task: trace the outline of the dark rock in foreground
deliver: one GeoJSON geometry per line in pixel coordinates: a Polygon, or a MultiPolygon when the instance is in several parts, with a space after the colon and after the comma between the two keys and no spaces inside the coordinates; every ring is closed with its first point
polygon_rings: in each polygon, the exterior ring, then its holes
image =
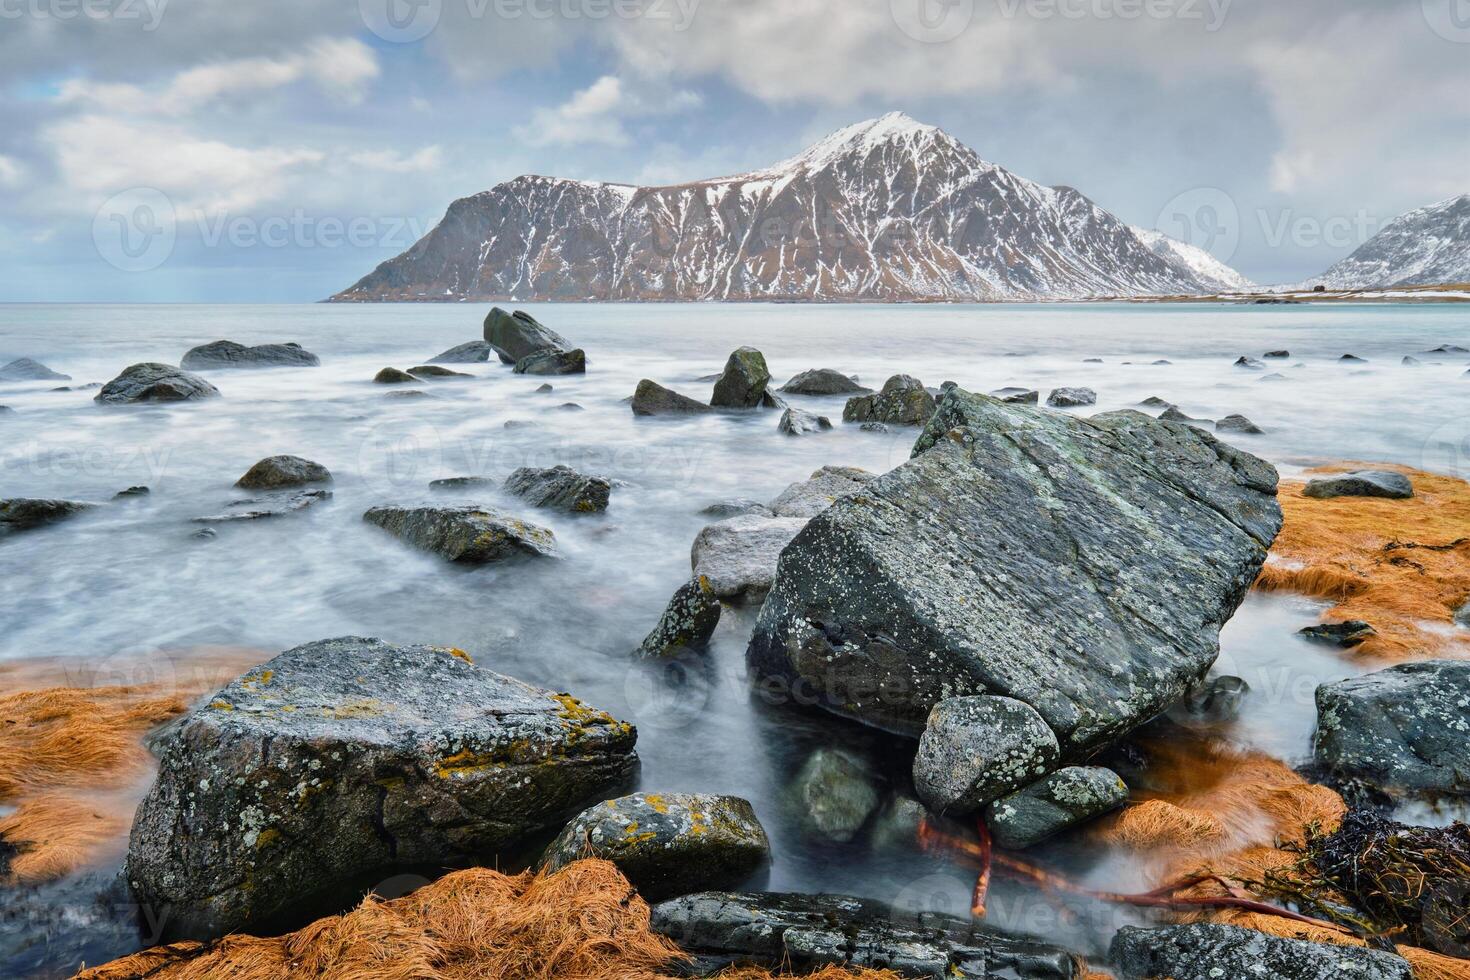
{"type": "Polygon", "coordinates": [[[483,339],[495,348],[503,363],[514,364],[529,355],[545,349],[569,350],[573,347],[565,338],[541,324],[531,315],[519,310],[511,314],[498,307],[492,309],[484,321],[483,339]]]}
{"type": "Polygon", "coordinates": [[[318,357],[295,343],[248,346],[226,340],[222,340],[192,348],[181,358],[181,367],[191,370],[241,369],[283,367],[311,367],[321,365],[318,357]]]}
{"type": "Polygon", "coordinates": [[[992,801],[1039,781],[1056,766],[1060,757],[1059,741],[1043,717],[1030,705],[1011,698],[984,695],[949,698],[936,704],[929,714],[913,765],[914,786],[920,798],[931,811],[943,815],[963,816],[973,813],[992,801]]]}
{"type": "Polygon", "coordinates": [[[990,804],[985,810],[985,819],[996,844],[1003,848],[1017,850],[1031,847],[1075,826],[1118,808],[1128,801],[1128,787],[1116,773],[1102,767],[1070,767],[1059,770],[1042,780],[990,804]]]}
{"type": "Polygon", "coordinates": [[[935,400],[919,380],[906,375],[896,375],[888,379],[880,393],[855,397],[846,402],[843,415],[844,421],[857,423],[876,422],[904,425],[924,425],[934,413],[935,400]]]}
{"type": "Polygon", "coordinates": [[[22,357],[0,367],[0,381],[63,380],[71,380],[70,376],[56,372],[40,362],[28,357],[22,357]]]}
{"type": "Polygon", "coordinates": [[[252,931],[321,897],[342,899],[362,879],[426,865],[492,860],[496,850],[557,822],[626,781],[636,765],[633,728],[577,701],[474,666],[462,652],[427,646],[394,646],[378,640],[351,637],[311,643],[286,652],[229,684],[159,739],[160,774],[138,811],[130,839],[126,873],[139,900],[152,904],[171,935],[210,938],[235,930],[252,931]]]}
{"type": "Polygon", "coordinates": [[[1166,709],[1207,672],[1219,653],[1218,633],[1254,583],[1281,523],[1273,467],[1197,429],[1159,422],[1132,410],[1086,418],[1014,406],[958,390],[947,395],[906,462],[816,515],[784,550],[772,589],[759,615],[747,655],[754,670],[825,695],[827,708],[876,726],[917,735],[934,704],[950,696],[986,693],[1014,698],[1036,709],[1059,739],[1063,762],[1076,761],[1166,709]]]}
{"type": "Polygon", "coordinates": [[[549,349],[532,353],[517,361],[513,373],[537,376],[554,376],[586,373],[586,353],[581,349],[566,351],[558,349],[549,349]]]}
{"type": "Polygon", "coordinates": [[[760,351],[750,347],[741,347],[731,354],[719,379],[715,383],[710,405],[717,408],[749,409],[760,407],[765,399],[770,376],[764,357],[760,351]]]}
{"type": "Polygon", "coordinates": [[[832,423],[828,418],[792,408],[787,408],[778,423],[778,431],[790,436],[800,436],[813,434],[833,429],[832,423]]]}
{"type": "Polygon", "coordinates": [[[633,415],[645,416],[711,413],[712,407],[666,388],[648,379],[640,380],[631,402],[633,415]]]}
{"type": "Polygon", "coordinates": [[[332,481],[332,476],[326,467],[312,461],[292,455],[280,455],[262,459],[252,466],[236,483],[237,487],[254,490],[272,490],[332,481]]]}
{"type": "Polygon", "coordinates": [[[507,492],[523,498],[536,507],[564,510],[573,513],[598,513],[607,511],[612,485],[608,479],[583,475],[563,464],[549,468],[541,469],[527,467],[518,469],[507,478],[504,487],[507,492]]]}
{"type": "Polygon", "coordinates": [[[477,564],[501,561],[520,556],[555,556],[557,552],[554,536],[550,530],[489,508],[471,507],[447,508],[416,508],[376,507],[364,513],[364,520],[382,528],[414,547],[436,554],[450,561],[477,564]]]}
{"type": "Polygon", "coordinates": [[[378,372],[373,381],[379,384],[412,384],[421,383],[420,379],[402,370],[392,367],[385,367],[378,372]]]}
{"type": "Polygon", "coordinates": [[[1351,620],[1343,622],[1323,624],[1298,630],[1298,635],[1309,641],[1346,649],[1360,645],[1378,634],[1373,625],[1362,621],[1351,620]]]}
{"type": "Polygon", "coordinates": [[[769,589],[776,574],[777,563],[782,551],[806,523],[802,518],[769,518],[753,515],[735,517],[709,525],[700,531],[692,547],[692,567],[695,577],[707,578],[716,595],[727,600],[748,595],[762,595],[769,589]]]}
{"type": "Polygon", "coordinates": [[[169,365],[146,362],[129,366],[117,377],[106,383],[95,397],[96,402],[115,404],[147,402],[172,402],[217,397],[221,394],[213,385],[199,376],[169,365]]]}
{"type": "Polygon", "coordinates": [[[27,498],[0,499],[0,538],[16,533],[63,521],[95,508],[96,504],[70,500],[27,498]]]}
{"type": "Polygon", "coordinates": [[[447,350],[431,359],[429,363],[481,363],[488,362],[491,356],[495,351],[494,347],[486,341],[470,341],[447,350]]]}
{"type": "Polygon", "coordinates": [[[833,369],[813,369],[798,374],[779,389],[782,393],[816,396],[847,394],[866,394],[872,391],[861,385],[853,378],[833,369]]]}
{"type": "Polygon", "coordinates": [[[1407,499],[1413,496],[1412,483],[1408,477],[1400,473],[1389,471],[1355,471],[1310,479],[1302,492],[1304,496],[1321,499],[1345,496],[1374,497],[1394,499],[1407,499]]]}
{"type": "Polygon", "coordinates": [[[1120,930],[1111,945],[1111,960],[1125,980],[1232,980],[1257,977],[1305,980],[1413,980],[1414,974],[1408,962],[1397,955],[1367,948],[1321,944],[1295,939],[1279,938],[1241,927],[1210,924],[1198,924],[1154,929],[1127,927],[1120,930]]]}
{"type": "Polygon", "coordinates": [[[613,862],[647,901],[656,902],[707,889],[737,887],[769,860],[770,843],[748,800],[727,796],[640,793],[598,804],[573,819],[547,850],[542,866],[551,873],[583,857],[597,857],[613,862]]]}
{"type": "Polygon", "coordinates": [[[1081,974],[1073,957],[1061,948],[1000,934],[974,922],[931,912],[910,912],[870,900],[830,895],[713,892],[686,896],[655,906],[651,926],[694,956],[693,973],[707,977],[734,963],[805,972],[829,965],[892,970],[903,977],[942,980],[961,977],[1025,980],[1071,980],[1081,974]]]}
{"type": "Polygon", "coordinates": [[[681,586],[671,598],[658,624],[643,641],[638,652],[643,657],[655,658],[676,657],[687,651],[699,652],[705,649],[721,618],[722,607],[708,579],[704,577],[697,577],[681,586]]]}
{"type": "Polygon", "coordinates": [[[1372,674],[1317,688],[1318,725],[1313,745],[1317,761],[1336,778],[1359,781],[1395,795],[1470,795],[1470,661],[1427,661],[1400,665],[1372,674]]]}

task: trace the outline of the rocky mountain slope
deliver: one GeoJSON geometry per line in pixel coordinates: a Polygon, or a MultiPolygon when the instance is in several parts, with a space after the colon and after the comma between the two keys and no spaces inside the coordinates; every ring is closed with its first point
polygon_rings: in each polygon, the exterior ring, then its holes
{"type": "Polygon", "coordinates": [[[1131,230],[1152,250],[1162,258],[1188,268],[1199,281],[1219,292],[1251,292],[1260,288],[1255,283],[1202,248],[1173,238],[1161,232],[1134,226],[1131,230]]]}
{"type": "Polygon", "coordinates": [[[1325,285],[1328,289],[1361,289],[1400,286],[1419,286],[1470,283],[1470,193],[1434,205],[1409,212],[1397,218],[1357,250],[1319,277],[1308,281],[1305,286],[1325,285]]]}
{"type": "Polygon", "coordinates": [[[414,246],[333,298],[338,301],[529,300],[626,300],[979,301],[1217,292],[1225,274],[1171,248],[1159,248],[1073,188],[1040,186],[991,163],[937,128],[896,113],[840,130],[791,159],[755,172],[673,186],[647,187],[525,176],[453,203],[441,223],[414,246]]]}

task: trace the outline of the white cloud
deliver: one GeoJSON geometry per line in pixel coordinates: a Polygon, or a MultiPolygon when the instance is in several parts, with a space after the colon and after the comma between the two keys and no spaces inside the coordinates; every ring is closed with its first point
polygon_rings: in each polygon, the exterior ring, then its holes
{"type": "Polygon", "coordinates": [[[11,189],[19,187],[24,181],[25,171],[19,162],[8,156],[0,155],[0,187],[11,189]]]}
{"type": "Polygon", "coordinates": [[[534,112],[530,124],[516,129],[516,136],[535,146],[589,144],[621,146],[631,142],[625,123],[632,118],[678,113],[699,106],[702,100],[696,93],[685,90],[668,93],[655,91],[635,92],[619,77],[609,75],[600,78],[587,88],[577,92],[563,104],[551,109],[540,109],[534,112]]]}
{"type": "Polygon", "coordinates": [[[391,150],[374,150],[349,153],[346,158],[351,165],[358,168],[396,174],[430,172],[438,169],[442,163],[442,150],[438,145],[432,145],[424,148],[413,154],[406,156],[391,150]]]}

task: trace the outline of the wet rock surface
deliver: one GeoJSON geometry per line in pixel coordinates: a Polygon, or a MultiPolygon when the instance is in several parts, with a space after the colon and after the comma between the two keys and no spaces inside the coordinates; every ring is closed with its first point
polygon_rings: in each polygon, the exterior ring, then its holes
{"type": "Polygon", "coordinates": [[[484,340],[495,348],[502,362],[512,365],[531,354],[548,349],[571,350],[574,346],[560,335],[542,324],[529,314],[519,310],[511,313],[497,307],[491,310],[484,321],[483,330],[484,340]]]}
{"type": "Polygon", "coordinates": [[[557,555],[556,539],[550,530],[494,509],[478,507],[440,508],[405,508],[384,506],[371,509],[364,514],[364,520],[384,529],[406,543],[454,562],[481,564],[502,561],[523,556],[553,557],[557,555]]]}
{"type": "Polygon", "coordinates": [[[710,406],[664,387],[648,379],[640,381],[631,402],[633,415],[644,416],[701,414],[712,411],[710,406]]]}
{"type": "Polygon", "coordinates": [[[0,538],[66,520],[96,508],[96,504],[70,500],[35,498],[0,499],[0,538]]]}
{"type": "Polygon", "coordinates": [[[730,518],[707,526],[696,536],[691,555],[694,576],[707,578],[716,595],[724,599],[763,594],[769,590],[776,574],[777,563],[782,551],[806,524],[802,518],[766,518],[755,514],[730,518]]]}
{"type": "Polygon", "coordinates": [[[609,505],[612,483],[605,478],[581,474],[564,464],[547,468],[524,467],[516,470],[506,479],[504,487],[507,492],[523,498],[533,506],[582,514],[605,512],[609,505]]]}
{"type": "Polygon", "coordinates": [[[1470,661],[1427,661],[1400,665],[1378,672],[1317,688],[1318,725],[1313,745],[1317,762],[1336,779],[1357,781],[1394,795],[1470,795],[1470,661]]]}
{"type": "Polygon", "coordinates": [[[150,402],[173,402],[218,397],[221,392],[206,380],[182,369],[160,363],[146,362],[130,366],[100,389],[94,400],[100,403],[115,404],[150,402]]]}
{"type": "Polygon", "coordinates": [[[839,749],[820,748],[812,752],[796,775],[791,785],[792,801],[808,833],[842,843],[853,839],[879,807],[881,800],[876,778],[859,757],[839,749]]]}
{"type": "Polygon", "coordinates": [[[1304,496],[1320,499],[1348,496],[1406,499],[1413,496],[1412,483],[1408,477],[1392,471],[1369,471],[1365,470],[1314,478],[1309,481],[1302,492],[1304,496]]]}
{"type": "Polygon", "coordinates": [[[312,367],[321,365],[319,357],[295,343],[272,344],[249,346],[226,340],[222,340],[192,348],[181,358],[181,367],[191,370],[208,370],[286,367],[312,367]]]}
{"type": "Polygon", "coordinates": [[[414,384],[421,383],[420,379],[400,369],[392,367],[384,367],[373,378],[374,382],[380,384],[414,384]]]}
{"type": "Polygon", "coordinates": [[[1035,390],[1015,387],[1008,387],[991,392],[991,396],[1003,402],[1014,404],[1026,404],[1035,405],[1039,403],[1039,392],[1035,390]]]}
{"type": "Polygon", "coordinates": [[[1039,713],[1026,703],[1010,698],[982,695],[947,699],[935,705],[928,718],[913,765],[914,784],[920,798],[931,811],[943,815],[963,816],[977,811],[992,801],[1035,783],[1056,767],[1061,752],[1057,737],[1039,713]]]}
{"type": "Polygon", "coordinates": [[[259,490],[273,490],[333,481],[329,470],[320,464],[297,456],[281,455],[266,458],[256,462],[234,485],[244,489],[259,490]]]}
{"type": "Polygon", "coordinates": [[[855,492],[875,479],[876,475],[856,467],[824,466],[814,472],[808,480],[792,484],[770,503],[770,510],[775,516],[789,518],[811,518],[822,512],[839,498],[855,492]]]}
{"type": "Polygon", "coordinates": [[[906,375],[895,375],[886,381],[880,393],[855,397],[849,400],[844,409],[843,418],[845,422],[856,423],[878,422],[901,425],[924,425],[933,414],[935,407],[934,397],[919,380],[906,375]]]}
{"type": "Polygon", "coordinates": [[[586,373],[586,354],[582,349],[565,350],[549,349],[531,353],[517,361],[513,369],[516,374],[539,376],[554,376],[586,373]]]}
{"type": "Polygon", "coordinates": [[[575,817],[548,848],[542,866],[553,872],[583,857],[595,857],[613,861],[647,901],[657,902],[698,891],[739,887],[769,859],[771,845],[748,800],[718,795],[640,793],[598,804],[575,817]]]}
{"type": "Polygon", "coordinates": [[[1321,944],[1295,939],[1286,939],[1235,926],[1200,924],[1155,929],[1124,927],[1112,942],[1111,959],[1125,980],[1221,980],[1250,977],[1302,980],[1413,980],[1414,974],[1407,961],[1395,954],[1363,948],[1321,944]]]}
{"type": "Polygon", "coordinates": [[[699,511],[700,515],[721,519],[743,515],[774,516],[768,506],[762,502],[746,498],[734,498],[729,500],[720,501],[705,507],[699,511]]]}
{"type": "Polygon", "coordinates": [[[287,516],[333,498],[332,492],[327,490],[309,490],[296,493],[281,493],[230,502],[225,512],[193,518],[191,522],[201,524],[228,524],[261,520],[287,516]]]}
{"type": "Polygon", "coordinates": [[[671,598],[658,624],[643,641],[638,651],[641,656],[652,658],[675,657],[687,652],[699,652],[705,649],[721,618],[722,607],[707,577],[697,577],[679,588],[671,598]]]}
{"type": "Polygon", "coordinates": [[[456,346],[445,351],[431,359],[429,363],[434,364],[457,363],[486,363],[496,353],[494,347],[486,341],[472,341],[456,346]]]}
{"type": "Polygon", "coordinates": [[[741,347],[731,354],[719,379],[715,382],[711,402],[712,406],[718,408],[745,409],[760,407],[766,395],[770,374],[763,355],[760,351],[750,347],[741,347]]]}
{"type": "Polygon", "coordinates": [[[40,362],[28,357],[22,357],[0,367],[0,381],[71,380],[70,376],[55,371],[40,362]]]}
{"type": "Polygon", "coordinates": [[[409,368],[407,373],[422,380],[435,381],[470,378],[474,376],[463,372],[455,371],[438,365],[428,364],[409,368]]]}
{"type": "Polygon", "coordinates": [[[492,478],[480,476],[464,476],[439,479],[429,482],[430,489],[442,491],[452,491],[476,489],[496,486],[496,481],[492,478]]]}
{"type": "Polygon", "coordinates": [[[790,436],[800,436],[816,434],[833,428],[831,421],[825,417],[787,407],[778,423],[778,431],[790,436]]]}
{"type": "Polygon", "coordinates": [[[1231,414],[1221,419],[1216,422],[1216,431],[1224,433],[1251,434],[1264,434],[1263,430],[1248,418],[1239,414],[1231,414]]]}
{"type": "Polygon", "coordinates": [[[779,389],[782,393],[816,396],[871,393],[871,389],[862,386],[854,378],[832,369],[813,369],[799,373],[779,389]]]}
{"type": "Polygon", "coordinates": [[[1069,387],[1054,389],[1048,396],[1047,403],[1052,408],[1081,407],[1096,405],[1097,395],[1092,389],[1081,387],[1069,387]]]}
{"type": "Polygon", "coordinates": [[[989,804],[985,810],[985,820],[997,845],[1007,849],[1020,850],[1041,843],[1055,835],[1122,806],[1128,799],[1128,787],[1114,771],[1100,767],[1069,767],[1057,771],[1038,782],[989,804]]]}
{"type": "Polygon", "coordinates": [[[1323,624],[1298,630],[1298,635],[1311,642],[1348,649],[1359,645],[1377,635],[1377,631],[1367,622],[1354,620],[1337,623],[1323,624]]]}
{"type": "Polygon", "coordinates": [[[127,877],[139,899],[170,911],[171,934],[207,937],[259,928],[316,896],[350,888],[360,877],[431,864],[491,859],[496,850],[558,821],[631,777],[636,761],[633,728],[566,695],[545,691],[473,665],[458,651],[426,646],[396,646],[374,639],[350,637],[313,642],[286,652],[232,682],[159,738],[160,774],[138,811],[128,848],[127,877]]]}

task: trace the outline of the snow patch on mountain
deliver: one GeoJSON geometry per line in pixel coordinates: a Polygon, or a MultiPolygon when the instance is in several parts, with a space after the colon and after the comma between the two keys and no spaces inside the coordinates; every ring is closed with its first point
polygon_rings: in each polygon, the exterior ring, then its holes
{"type": "Polygon", "coordinates": [[[1155,230],[1149,230],[1135,226],[1131,229],[1155,254],[1188,268],[1196,279],[1220,292],[1251,292],[1259,289],[1258,285],[1202,248],[1179,240],[1155,230]]]}
{"type": "Polygon", "coordinates": [[[1361,289],[1470,283],[1470,193],[1401,215],[1353,253],[1320,276],[1303,284],[1307,289],[1321,284],[1329,289],[1361,289]]]}

